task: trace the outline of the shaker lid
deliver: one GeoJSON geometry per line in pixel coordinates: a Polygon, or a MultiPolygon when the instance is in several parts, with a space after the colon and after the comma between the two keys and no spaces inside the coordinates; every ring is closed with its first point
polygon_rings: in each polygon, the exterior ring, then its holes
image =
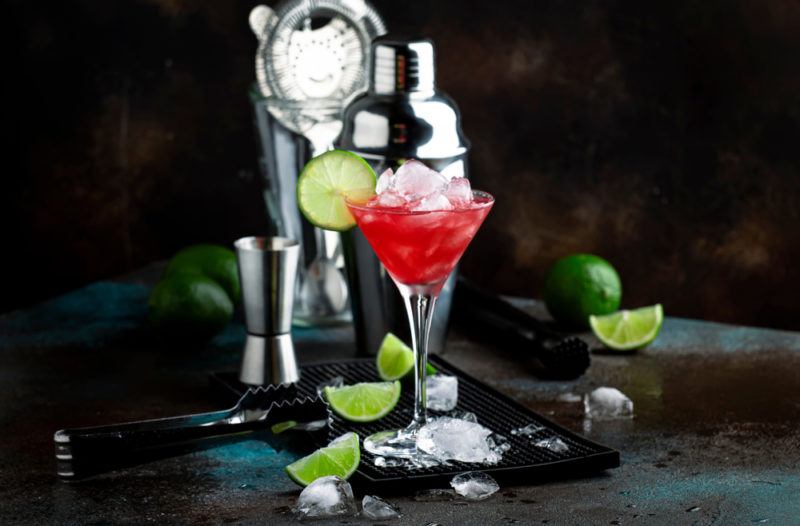
{"type": "Polygon", "coordinates": [[[391,94],[401,92],[432,92],[435,88],[435,76],[434,47],[432,41],[426,38],[408,38],[397,36],[383,36],[374,40],[372,44],[372,74],[370,80],[370,89],[377,94],[391,94]]]}

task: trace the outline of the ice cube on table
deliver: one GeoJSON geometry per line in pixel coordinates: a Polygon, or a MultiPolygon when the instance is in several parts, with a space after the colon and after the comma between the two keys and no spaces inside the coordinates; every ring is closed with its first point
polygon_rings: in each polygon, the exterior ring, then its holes
{"type": "Polygon", "coordinates": [[[378,195],[392,188],[394,181],[394,173],[392,169],[388,168],[378,177],[375,190],[378,195]]]}
{"type": "Polygon", "coordinates": [[[472,192],[469,180],[463,177],[456,177],[450,180],[443,192],[443,194],[454,207],[467,205],[472,202],[472,192]]]}
{"type": "Polygon", "coordinates": [[[532,423],[525,426],[518,428],[512,429],[510,434],[517,436],[530,436],[545,428],[544,427],[534,423],[532,423]]]}
{"type": "Polygon", "coordinates": [[[392,181],[394,190],[408,200],[418,200],[433,194],[440,193],[446,186],[448,181],[444,176],[428,167],[419,161],[411,159],[407,161],[398,168],[392,181]]]}
{"type": "Polygon", "coordinates": [[[585,414],[587,418],[595,420],[626,419],[633,417],[633,401],[616,388],[608,387],[599,387],[584,397],[584,404],[585,414]]]}
{"type": "Polygon", "coordinates": [[[383,520],[397,518],[401,516],[399,510],[380,497],[369,495],[365,495],[362,500],[362,515],[367,518],[375,520],[383,520]]]}
{"type": "Polygon", "coordinates": [[[325,476],[317,479],[306,487],[299,495],[297,503],[293,511],[299,518],[320,518],[347,515],[355,515],[358,511],[350,484],[337,476],[325,476]]]}
{"type": "Polygon", "coordinates": [[[418,431],[417,447],[424,452],[442,461],[452,460],[468,462],[492,464],[496,463],[502,458],[502,454],[492,448],[492,444],[487,439],[492,435],[492,431],[485,427],[476,423],[443,416],[431,419],[418,431]]]}
{"type": "Polygon", "coordinates": [[[456,493],[469,500],[483,500],[489,497],[499,490],[499,486],[493,478],[485,473],[472,471],[457,475],[451,480],[450,484],[454,489],[456,493]]]}
{"type": "Polygon", "coordinates": [[[457,377],[453,376],[437,374],[427,376],[426,383],[426,405],[428,409],[439,411],[451,411],[456,407],[458,398],[458,381],[457,377]]]}
{"type": "Polygon", "coordinates": [[[559,437],[548,437],[535,441],[534,444],[537,447],[543,448],[557,453],[565,452],[569,450],[569,446],[559,437]]]}

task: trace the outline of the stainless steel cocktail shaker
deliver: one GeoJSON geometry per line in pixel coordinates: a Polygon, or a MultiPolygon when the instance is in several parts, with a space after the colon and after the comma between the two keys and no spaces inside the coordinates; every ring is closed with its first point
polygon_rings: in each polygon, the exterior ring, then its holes
{"type": "MultiPolygon", "coordinates": [[[[337,142],[337,147],[355,152],[365,158],[379,174],[388,167],[394,168],[410,157],[420,160],[450,178],[467,176],[467,156],[469,145],[461,130],[459,111],[455,103],[435,86],[434,45],[428,39],[410,40],[381,36],[373,42],[369,89],[349,104],[344,112],[342,133],[337,142]]],[[[343,236],[359,354],[375,354],[386,332],[391,331],[408,341],[408,321],[399,293],[359,230],[354,229],[343,236]]],[[[439,296],[430,336],[429,350],[440,353],[445,343],[456,273],[455,269],[439,296]]]]}

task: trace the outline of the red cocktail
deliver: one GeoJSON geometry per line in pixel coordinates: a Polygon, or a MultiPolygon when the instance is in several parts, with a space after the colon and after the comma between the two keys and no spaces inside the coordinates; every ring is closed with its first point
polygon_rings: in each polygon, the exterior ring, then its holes
{"type": "Polygon", "coordinates": [[[384,266],[394,280],[401,284],[413,286],[426,286],[437,295],[492,207],[493,199],[488,193],[474,192],[473,202],[450,210],[414,211],[407,207],[383,207],[373,201],[363,205],[347,204],[369,243],[384,266]]]}
{"type": "Polygon", "coordinates": [[[471,190],[465,179],[447,181],[443,176],[414,161],[409,161],[395,176],[388,170],[378,182],[378,195],[365,204],[347,203],[348,208],[379,259],[393,279],[403,297],[410,321],[415,362],[415,400],[413,422],[405,429],[379,432],[364,439],[364,448],[375,455],[400,457],[413,459],[424,456],[416,447],[417,432],[426,422],[426,373],[428,334],[436,299],[446,281],[494,204],[494,198],[487,193],[471,190]]]}

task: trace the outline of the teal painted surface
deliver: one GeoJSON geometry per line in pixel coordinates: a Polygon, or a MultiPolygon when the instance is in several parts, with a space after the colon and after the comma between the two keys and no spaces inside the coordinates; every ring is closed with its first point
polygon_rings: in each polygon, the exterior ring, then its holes
{"type": "Polygon", "coordinates": [[[284,471],[285,466],[295,461],[300,456],[288,451],[276,451],[267,443],[257,439],[253,439],[204,451],[196,454],[212,466],[209,475],[218,481],[221,485],[243,490],[279,492],[292,491],[298,489],[297,485],[288,478],[284,471]]]}

